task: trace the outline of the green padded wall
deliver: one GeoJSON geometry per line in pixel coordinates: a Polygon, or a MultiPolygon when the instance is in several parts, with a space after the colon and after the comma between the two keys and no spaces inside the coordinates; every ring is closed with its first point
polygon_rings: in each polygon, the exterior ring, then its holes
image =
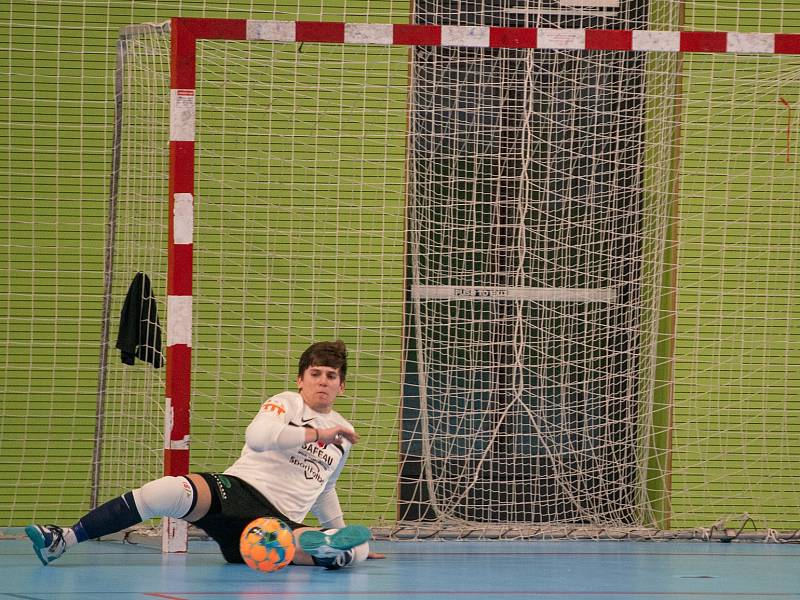
{"type": "MultiPolygon", "coordinates": [[[[800,527],[797,486],[800,481],[800,351],[800,308],[796,300],[798,291],[800,219],[796,137],[787,143],[786,127],[797,130],[796,112],[791,124],[782,96],[798,109],[798,58],[737,57],[730,55],[694,55],[684,60],[684,100],[682,126],[677,322],[676,327],[672,456],[672,527],[708,526],[721,518],[750,514],[757,526],[792,530],[800,527]],[[745,79],[756,74],[765,83],[759,87],[745,83],[745,79]],[[717,132],[734,131],[730,138],[717,132]],[[709,134],[711,144],[700,143],[709,134]]],[[[765,1],[748,5],[750,9],[735,16],[732,2],[687,3],[686,23],[688,29],[800,32],[800,12],[775,10],[783,3],[765,1]]]]}
{"type": "MultiPolygon", "coordinates": [[[[388,1],[291,5],[287,2],[253,7],[251,2],[171,0],[132,3],[126,0],[39,2],[11,0],[0,5],[0,66],[6,75],[0,98],[0,193],[2,201],[2,371],[0,378],[0,526],[21,525],[33,520],[67,521],[80,515],[88,505],[93,440],[103,274],[103,258],[113,116],[113,70],[118,28],[133,23],[162,21],[174,15],[407,22],[408,4],[388,1]]],[[[800,380],[787,374],[798,373],[797,281],[798,209],[795,171],[773,138],[780,126],[763,135],[743,130],[741,143],[761,157],[757,162],[738,152],[739,170],[770,179],[770,195],[744,197],[736,192],[737,180],[709,187],[715,163],[733,160],[730,151],[691,148],[697,136],[721,116],[710,114],[702,86],[688,90],[681,184],[678,311],[673,422],[672,489],[673,514],[695,515],[672,523],[676,526],[706,525],[723,515],[750,511],[771,526],[798,527],[797,485],[800,480],[800,380]]],[[[733,12],[740,2],[686,0],[687,24],[690,28],[800,32],[799,13],[780,10],[781,0],[752,0],[743,12],[733,12]]],[[[782,94],[798,105],[796,69],[788,68],[783,90],[769,90],[763,108],[779,124],[786,114],[777,99],[782,94]]],[[[688,68],[695,74],[725,73],[726,61],[695,56],[688,68]]]]}
{"type": "MultiPolygon", "coordinates": [[[[114,107],[114,71],[118,30],[129,24],[164,21],[173,16],[359,21],[408,22],[408,3],[384,0],[348,2],[279,2],[254,6],[252,2],[209,2],[178,0],[133,3],[126,0],[42,2],[12,0],[0,5],[0,66],[6,76],[0,98],[0,153],[0,193],[3,197],[2,231],[3,367],[0,383],[0,526],[24,525],[34,519],[61,522],[77,518],[89,506],[103,288],[103,256],[106,225],[114,107]]],[[[361,364],[355,364],[349,393],[367,395],[374,391],[368,381],[359,382],[354,376],[359,367],[376,370],[378,345],[370,354],[369,327],[351,338],[363,349],[361,364]]],[[[380,268],[370,256],[370,248],[381,249],[384,239],[358,239],[363,251],[359,269],[380,268]]],[[[293,364],[307,340],[308,331],[290,332],[298,334],[278,365],[293,364]]],[[[402,214],[387,220],[386,227],[400,236],[402,214]]],[[[345,290],[339,314],[328,315],[332,322],[356,307],[347,307],[345,290]]],[[[199,450],[198,465],[213,466],[208,456],[199,450]]],[[[342,411],[356,419],[366,418],[345,404],[342,411]]],[[[376,320],[401,320],[401,315],[375,315],[376,320]]],[[[378,456],[392,470],[385,448],[378,456]]],[[[250,413],[235,416],[238,424],[246,423],[250,413]]],[[[399,352],[398,344],[389,342],[389,351],[399,352]]],[[[202,431],[203,414],[202,402],[198,408],[202,431]]],[[[292,382],[292,373],[284,374],[285,381],[292,382]]],[[[396,415],[390,402],[385,409],[396,415]]],[[[362,463],[371,459],[355,456],[362,463]]]]}

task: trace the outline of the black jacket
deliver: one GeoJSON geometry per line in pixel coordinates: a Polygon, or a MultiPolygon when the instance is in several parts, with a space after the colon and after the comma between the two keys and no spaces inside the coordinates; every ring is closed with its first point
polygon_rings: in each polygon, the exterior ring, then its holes
{"type": "Polygon", "coordinates": [[[119,330],[116,347],[121,350],[121,359],[123,363],[133,365],[136,358],[150,363],[156,368],[163,366],[164,362],[161,346],[161,328],[158,318],[156,301],[151,291],[151,285],[148,275],[138,272],[130,286],[121,312],[119,330]]]}

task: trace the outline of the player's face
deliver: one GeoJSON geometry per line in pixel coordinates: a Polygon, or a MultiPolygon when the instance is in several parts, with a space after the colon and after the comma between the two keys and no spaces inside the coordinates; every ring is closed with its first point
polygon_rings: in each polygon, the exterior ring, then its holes
{"type": "Polygon", "coordinates": [[[307,405],[318,412],[323,413],[330,412],[337,396],[344,391],[344,383],[341,379],[338,369],[322,366],[311,366],[305,370],[302,376],[297,378],[297,385],[300,393],[307,405]]]}

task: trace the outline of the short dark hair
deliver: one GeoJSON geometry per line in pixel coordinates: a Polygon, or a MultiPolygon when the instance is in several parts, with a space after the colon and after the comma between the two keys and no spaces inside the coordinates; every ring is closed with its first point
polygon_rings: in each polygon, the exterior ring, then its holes
{"type": "Polygon", "coordinates": [[[304,351],[299,360],[298,376],[302,377],[306,370],[312,366],[323,366],[338,369],[342,381],[345,380],[347,365],[347,352],[345,344],[340,339],[332,342],[327,341],[314,343],[304,351]]]}

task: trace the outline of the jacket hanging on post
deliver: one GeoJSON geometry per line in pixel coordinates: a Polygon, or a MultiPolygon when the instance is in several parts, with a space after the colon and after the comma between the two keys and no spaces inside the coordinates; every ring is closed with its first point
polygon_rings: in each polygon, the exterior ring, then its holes
{"type": "Polygon", "coordinates": [[[146,274],[139,272],[134,278],[127,293],[121,313],[118,336],[116,346],[121,352],[121,359],[124,364],[133,365],[136,358],[152,364],[154,368],[160,368],[165,363],[161,349],[161,328],[158,318],[156,300],[152,294],[150,279],[146,274]]]}

